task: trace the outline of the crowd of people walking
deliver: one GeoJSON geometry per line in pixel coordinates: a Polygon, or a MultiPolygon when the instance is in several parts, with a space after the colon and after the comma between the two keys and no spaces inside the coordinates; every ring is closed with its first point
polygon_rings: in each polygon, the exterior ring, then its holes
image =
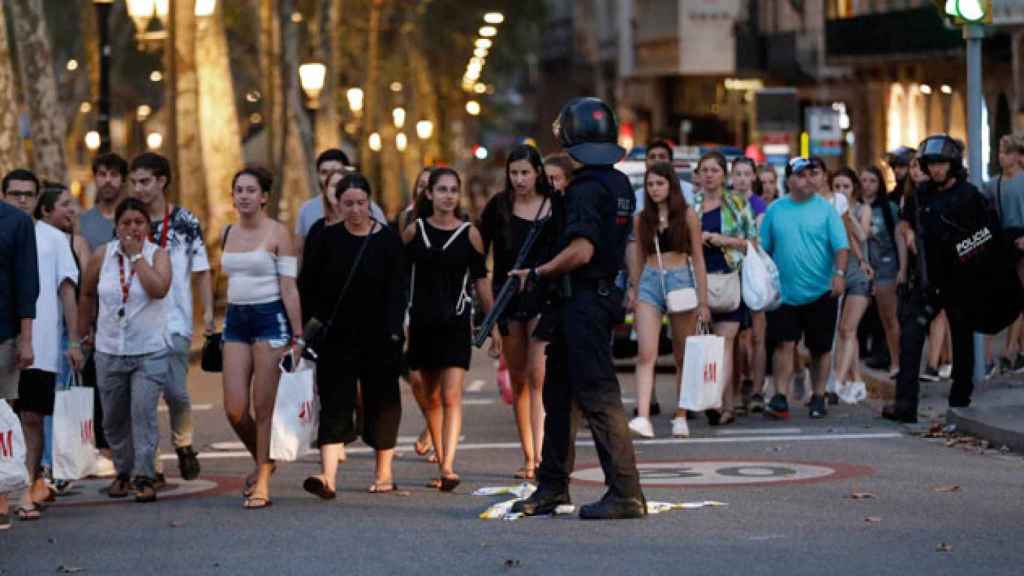
{"type": "MultiPolygon", "coordinates": [[[[721,407],[703,412],[710,426],[724,426],[753,413],[788,419],[794,403],[806,405],[810,418],[824,418],[840,399],[855,402],[863,388],[862,357],[900,382],[897,402],[884,415],[900,421],[916,421],[917,383],[923,343],[930,342],[923,379],[937,379],[952,361],[952,407],[970,404],[974,319],[950,267],[942,219],[953,190],[973,199],[985,198],[965,181],[960,144],[943,135],[889,155],[890,179],[881,166],[827,168],[821,157],[794,157],[781,169],[713,151],[701,155],[691,175],[678,172],[669,141],[648,145],[642,195],[635,210],[619,202],[610,213],[586,203],[623,183],[601,155],[564,141],[568,152],[544,157],[532,145],[518,145],[507,152],[503,185],[474,219],[467,215],[461,174],[448,167],[427,167],[416,177],[412,202],[389,224],[369,183],[341,150],[326,150],[316,160],[320,193],[301,207],[294,232],[268,214],[274,176],[258,166],[243,167],[232,180],[234,223],[212,235],[190,211],[168,199],[172,169],[166,158],[149,151],[128,162],[113,153],[94,159],[95,207],[81,214],[69,190],[24,170],[12,170],[2,180],[0,231],[0,398],[11,402],[24,430],[29,486],[12,502],[17,518],[35,521],[58,490],[45,478],[46,418],[53,414],[55,393],[77,377],[95,389],[96,446],[113,478],[106,495],[152,503],[165,481],[158,459],[158,401],[164,397],[182,479],[200,476],[187,386],[196,300],[206,336],[215,335],[214,269],[228,277],[222,337],[224,410],[231,427],[252,457],[254,468],[244,479],[243,505],[250,510],[271,506],[271,424],[281,368],[315,361],[320,415],[316,440],[322,469],[304,480],[303,489],[324,500],[335,499],[346,446],[360,437],[376,454],[372,493],[392,492],[399,483],[392,466],[402,414],[400,379],[407,379],[426,423],[415,449],[438,467],[430,486],[449,493],[461,483],[456,461],[461,430],[464,381],[471,362],[474,310],[487,315],[506,282],[516,288],[490,334],[489,353],[506,364],[523,464],[509,475],[556,485],[571,467],[567,418],[546,422],[546,409],[570,410],[572,390],[544,391],[555,380],[616,378],[581,355],[597,346],[601,367],[611,353],[592,341],[618,312],[588,316],[613,289],[621,289],[636,335],[636,413],[626,429],[592,419],[593,432],[621,450],[622,432],[650,439],[656,435],[655,365],[666,316],[680,393],[687,337],[708,332],[725,340],[721,407]],[[775,262],[780,303],[751,310],[742,295],[744,261],[754,251],[775,262]],[[563,270],[577,270],[573,297],[592,307],[552,312],[552,301],[564,297],[563,270]],[[593,251],[607,237],[625,257],[593,251]],[[220,261],[211,263],[205,241],[216,237],[220,261]],[[805,395],[795,396],[794,377],[805,382],[805,395]],[[618,287],[605,282],[618,270],[618,287]]],[[[1018,256],[1024,242],[1024,138],[1010,135],[1000,140],[1000,174],[987,193],[1018,256]]],[[[1024,323],[1017,317],[997,364],[1007,371],[1024,368],[1024,323]]],[[[694,415],[681,406],[671,413],[671,436],[687,438],[694,415]]],[[[628,466],[613,470],[612,490],[640,494],[628,466]]],[[[8,495],[0,495],[0,529],[10,526],[8,495]]],[[[597,397],[580,402],[586,416],[594,410],[597,397]]],[[[530,511],[563,499],[551,493],[530,511]]]]}

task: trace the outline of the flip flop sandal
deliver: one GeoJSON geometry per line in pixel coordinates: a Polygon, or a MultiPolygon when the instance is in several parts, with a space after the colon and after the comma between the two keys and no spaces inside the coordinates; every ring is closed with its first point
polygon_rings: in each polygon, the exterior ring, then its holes
{"type": "Polygon", "coordinates": [[[23,507],[19,507],[14,510],[20,521],[33,521],[40,520],[42,515],[40,509],[37,507],[27,508],[23,507]]]}
{"type": "MultiPolygon", "coordinates": [[[[252,494],[257,481],[254,480],[250,482],[249,478],[247,475],[242,492],[242,496],[245,498],[249,498],[252,494]]],[[[275,473],[277,468],[276,464],[274,464],[271,470],[271,477],[275,473]]]]}
{"type": "Polygon", "coordinates": [[[246,498],[243,504],[244,509],[251,510],[266,508],[272,506],[272,501],[268,498],[256,496],[251,496],[246,498]]]}
{"type": "Polygon", "coordinates": [[[458,476],[452,476],[448,477],[441,477],[441,484],[439,488],[440,492],[450,492],[454,491],[456,487],[460,484],[461,480],[458,476]]]}
{"type": "Polygon", "coordinates": [[[427,481],[424,486],[428,488],[440,489],[442,485],[442,479],[438,478],[434,478],[427,481]]]}
{"type": "Polygon", "coordinates": [[[333,500],[336,496],[336,492],[329,489],[325,482],[319,478],[315,477],[307,477],[303,483],[303,489],[309,493],[317,496],[323,500],[333,500]]]}
{"type": "Polygon", "coordinates": [[[414,449],[415,453],[419,456],[425,456],[429,454],[433,450],[432,445],[432,440],[430,440],[428,435],[428,440],[421,443],[418,438],[414,444],[414,449]]]}
{"type": "Polygon", "coordinates": [[[398,488],[396,483],[393,482],[389,484],[383,483],[376,483],[369,485],[368,492],[372,494],[382,494],[397,491],[398,488]]]}

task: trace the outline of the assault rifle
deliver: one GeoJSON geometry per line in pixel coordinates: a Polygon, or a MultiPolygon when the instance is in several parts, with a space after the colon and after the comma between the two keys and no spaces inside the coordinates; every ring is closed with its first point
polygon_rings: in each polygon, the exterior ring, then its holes
{"type": "MultiPolygon", "coordinates": [[[[500,320],[512,298],[520,290],[519,277],[509,275],[497,296],[491,309],[478,328],[473,338],[473,343],[477,348],[481,348],[489,336],[495,324],[500,320]]],[[[513,270],[520,269],[525,263],[531,249],[551,215],[543,219],[539,219],[539,213],[544,207],[543,202],[537,216],[534,221],[511,269],[513,270]]]]}

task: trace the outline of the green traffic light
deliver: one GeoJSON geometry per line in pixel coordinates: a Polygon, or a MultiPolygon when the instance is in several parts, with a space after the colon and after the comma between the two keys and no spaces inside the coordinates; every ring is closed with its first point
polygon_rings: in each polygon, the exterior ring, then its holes
{"type": "Polygon", "coordinates": [[[954,17],[958,16],[957,8],[958,0],[946,0],[945,5],[944,11],[947,16],[954,17]]]}
{"type": "MultiPolygon", "coordinates": [[[[978,22],[984,19],[986,15],[984,3],[982,0],[955,0],[956,15],[968,22],[978,22]]],[[[948,14],[951,2],[947,0],[946,9],[948,14]]]]}

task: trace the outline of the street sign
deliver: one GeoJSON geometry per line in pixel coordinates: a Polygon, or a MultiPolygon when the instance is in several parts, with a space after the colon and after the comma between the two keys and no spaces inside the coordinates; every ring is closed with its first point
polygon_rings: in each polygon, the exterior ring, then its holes
{"type": "Polygon", "coordinates": [[[806,124],[809,137],[809,150],[811,155],[826,156],[840,156],[842,152],[842,140],[843,136],[840,124],[840,112],[831,107],[809,107],[806,111],[806,124]]]}

